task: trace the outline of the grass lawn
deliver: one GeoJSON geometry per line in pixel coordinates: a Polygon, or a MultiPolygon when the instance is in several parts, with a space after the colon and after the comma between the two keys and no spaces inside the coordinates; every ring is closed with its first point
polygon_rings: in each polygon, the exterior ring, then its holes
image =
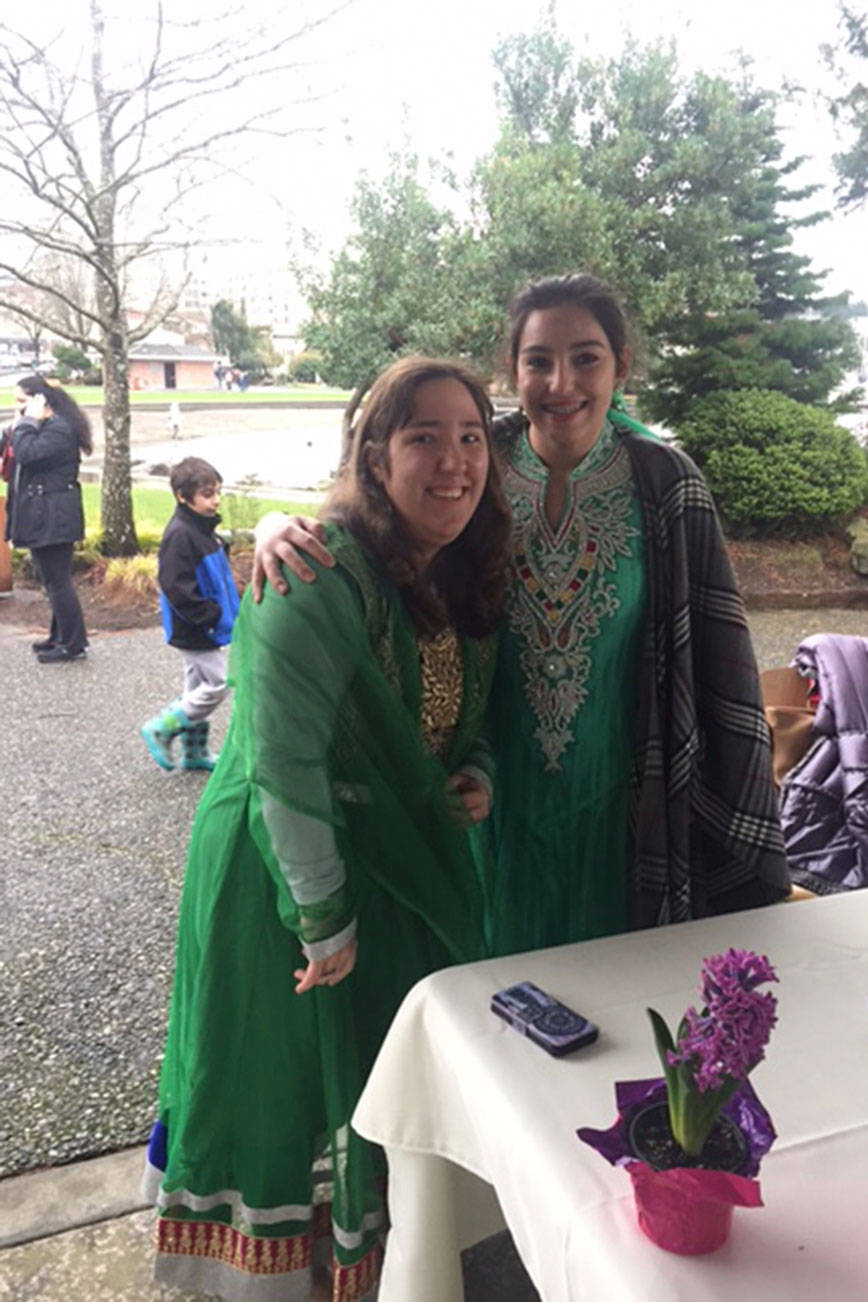
{"type": "MultiPolygon", "coordinates": [[[[318,503],[268,499],[227,493],[222,498],[220,512],[223,524],[231,528],[252,528],[263,515],[273,510],[292,514],[309,515],[316,514],[318,503]]],[[[169,489],[133,485],[133,513],[140,544],[144,547],[156,545],[175,507],[175,500],[169,489]]],[[[97,535],[101,528],[100,506],[100,485],[93,483],[83,483],[82,491],[88,534],[97,535]]]]}
{"type": "MultiPolygon", "coordinates": [[[[321,402],[348,402],[350,395],[349,391],[314,384],[289,386],[284,388],[270,387],[251,389],[244,393],[238,391],[202,390],[133,390],[130,395],[131,405],[135,407],[165,405],[173,401],[178,401],[183,411],[184,404],[258,405],[321,402]]],[[[100,407],[103,402],[103,389],[96,386],[70,386],[68,392],[81,406],[100,407]]],[[[0,410],[12,409],[14,388],[0,388],[0,410]]]]}

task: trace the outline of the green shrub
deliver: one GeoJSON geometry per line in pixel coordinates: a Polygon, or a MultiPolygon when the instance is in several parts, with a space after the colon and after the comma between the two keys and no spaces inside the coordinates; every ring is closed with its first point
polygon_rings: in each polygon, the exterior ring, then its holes
{"type": "Polygon", "coordinates": [[[313,383],[317,381],[319,370],[322,364],[321,355],[315,351],[304,351],[295,355],[289,363],[288,374],[290,380],[299,383],[313,383]]]}
{"type": "Polygon", "coordinates": [[[249,474],[238,481],[238,491],[223,494],[220,506],[221,518],[230,531],[253,529],[264,512],[258,499],[253,495],[262,484],[257,474],[249,474]]]}
{"type": "Polygon", "coordinates": [[[71,378],[80,382],[83,375],[93,369],[91,361],[86,352],[74,345],[61,343],[56,343],[52,349],[55,360],[54,372],[61,381],[68,382],[71,378]]]}
{"type": "Polygon", "coordinates": [[[692,404],[678,432],[679,442],[704,473],[728,532],[734,536],[782,535],[795,538],[811,536],[846,517],[868,500],[868,465],[863,451],[850,433],[835,424],[832,413],[805,405],[772,390],[717,391],[692,404]]]}

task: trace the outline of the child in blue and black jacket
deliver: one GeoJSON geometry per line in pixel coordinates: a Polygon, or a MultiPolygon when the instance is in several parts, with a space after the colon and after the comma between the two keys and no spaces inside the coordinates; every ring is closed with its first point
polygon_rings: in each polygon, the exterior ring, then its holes
{"type": "Polygon", "coordinates": [[[163,627],[167,642],[181,651],[184,659],[183,694],[142,726],[141,732],[150,753],[160,766],[168,771],[176,767],[171,747],[176,737],[181,737],[181,769],[213,769],[215,762],[208,745],[208,719],[228,693],[227,672],[228,648],[240,602],[224,544],[215,534],[222,481],[217,469],[201,458],[187,457],[172,468],[169,481],[178,506],[166,527],[160,544],[158,577],[163,627]]]}

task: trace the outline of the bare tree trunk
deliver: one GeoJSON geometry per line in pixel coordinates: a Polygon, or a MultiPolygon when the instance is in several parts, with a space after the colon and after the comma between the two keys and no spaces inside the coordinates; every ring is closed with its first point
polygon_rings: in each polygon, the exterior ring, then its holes
{"type": "Polygon", "coordinates": [[[127,556],[135,554],[139,549],[133,518],[131,480],[129,374],[124,320],[119,319],[109,337],[107,350],[103,354],[104,397],[103,418],[105,433],[105,447],[101,496],[102,534],[101,549],[106,556],[127,556]]]}
{"type": "Polygon", "coordinates": [[[103,415],[105,446],[101,501],[102,529],[101,548],[106,556],[129,556],[139,551],[132,511],[129,378],[127,322],[118,273],[115,224],[117,214],[116,163],[112,99],[103,81],[104,23],[100,0],[91,0],[91,16],[94,35],[91,66],[93,91],[100,137],[100,190],[93,203],[96,231],[96,290],[101,326],[104,400],[103,415]]]}

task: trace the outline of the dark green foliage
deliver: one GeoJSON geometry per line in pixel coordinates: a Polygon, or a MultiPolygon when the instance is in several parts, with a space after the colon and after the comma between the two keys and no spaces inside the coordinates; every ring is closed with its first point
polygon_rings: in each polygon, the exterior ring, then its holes
{"type": "Polygon", "coordinates": [[[291,360],[287,369],[287,378],[291,381],[298,383],[314,383],[317,379],[322,360],[318,353],[307,351],[296,354],[291,360]]]}
{"type": "Polygon", "coordinates": [[[315,279],[307,292],[312,315],[304,330],[307,346],[322,357],[321,375],[327,383],[352,389],[403,353],[416,352],[444,355],[455,352],[461,332],[455,321],[462,310],[461,239],[452,215],[431,201],[420,178],[418,158],[411,156],[393,156],[389,175],[379,184],[364,176],[360,181],[351,207],[357,230],[333,263],[328,277],[315,279]]]}
{"type": "Polygon", "coordinates": [[[56,363],[54,372],[58,379],[65,381],[72,379],[79,380],[94,369],[91,361],[87,354],[80,348],[72,344],[58,343],[53,346],[52,350],[56,363]]]}
{"type": "Polygon", "coordinates": [[[666,320],[743,301],[752,289],[736,247],[728,205],[729,174],[739,165],[730,157],[732,131],[709,133],[707,100],[719,96],[716,82],[705,79],[685,82],[672,47],[628,45],[617,59],[598,62],[577,59],[568,41],[547,32],[533,38],[515,37],[501,43],[494,52],[497,70],[508,91],[500,97],[507,110],[499,142],[476,170],[474,202],[480,241],[476,259],[483,272],[473,280],[501,323],[509,297],[524,279],[588,269],[613,282],[621,292],[637,325],[652,342],[666,320]]]}
{"type": "Polygon", "coordinates": [[[255,352],[255,344],[254,333],[248,324],[244,312],[238,313],[228,300],[222,299],[211,307],[211,331],[215,348],[221,355],[227,355],[233,365],[240,365],[242,357],[248,357],[255,352]]]}
{"type": "MultiPolygon", "coordinates": [[[[649,415],[677,424],[693,400],[717,389],[772,387],[804,402],[824,404],[859,360],[843,302],[824,299],[809,260],[792,252],[792,227],[819,221],[821,213],[791,218],[791,206],[811,196],[786,180],[799,161],[783,162],[773,97],[740,80],[682,73],[673,45],[627,45],[615,60],[580,60],[549,14],[535,34],[502,39],[494,50],[502,118],[500,138],[464,186],[436,171],[426,185],[414,156],[396,156],[385,180],[361,179],[353,206],[355,234],[308,294],[313,316],[305,331],[306,344],[322,353],[325,381],[353,387],[403,351],[423,351],[468,356],[489,374],[500,366],[507,305],[525,280],[584,269],[602,276],[618,287],[645,344],[633,378],[645,383],[641,405],[649,415]]],[[[842,409],[852,405],[853,394],[837,400],[842,409]]]]}
{"type": "MultiPolygon", "coordinates": [[[[782,161],[783,150],[775,121],[775,97],[752,88],[718,84],[716,94],[737,134],[731,143],[740,163],[728,176],[729,207],[737,249],[751,278],[751,291],[730,309],[721,304],[712,311],[695,309],[662,323],[658,354],[642,404],[647,415],[677,425],[687,416],[692,400],[717,390],[762,388],[776,390],[804,403],[824,405],[859,360],[858,344],[847,318],[846,295],[831,299],[821,296],[821,276],[812,270],[809,258],[794,253],[792,230],[822,221],[824,213],[793,216],[793,206],[811,197],[811,189],[793,189],[786,180],[801,160],[782,161]]],[[[832,405],[838,410],[852,410],[860,397],[858,390],[838,396],[832,405]]]]}
{"type": "Polygon", "coordinates": [[[262,361],[261,357],[255,352],[243,352],[235,359],[234,363],[242,374],[247,374],[251,382],[256,382],[268,374],[268,369],[262,361]]]}
{"type": "Polygon", "coordinates": [[[832,413],[802,404],[779,393],[760,390],[742,390],[734,392],[719,391],[695,402],[678,432],[681,445],[704,473],[728,532],[734,536],[782,535],[795,538],[813,535],[847,516],[868,501],[868,466],[864,453],[850,433],[835,424],[832,413]]]}
{"type": "Polygon", "coordinates": [[[828,64],[835,74],[842,93],[829,99],[829,107],[833,117],[842,129],[847,148],[833,158],[839,180],[838,201],[842,207],[856,207],[865,203],[868,193],[868,12],[860,14],[857,9],[842,3],[840,7],[840,26],[842,35],[838,46],[826,46],[823,52],[828,64]]]}

